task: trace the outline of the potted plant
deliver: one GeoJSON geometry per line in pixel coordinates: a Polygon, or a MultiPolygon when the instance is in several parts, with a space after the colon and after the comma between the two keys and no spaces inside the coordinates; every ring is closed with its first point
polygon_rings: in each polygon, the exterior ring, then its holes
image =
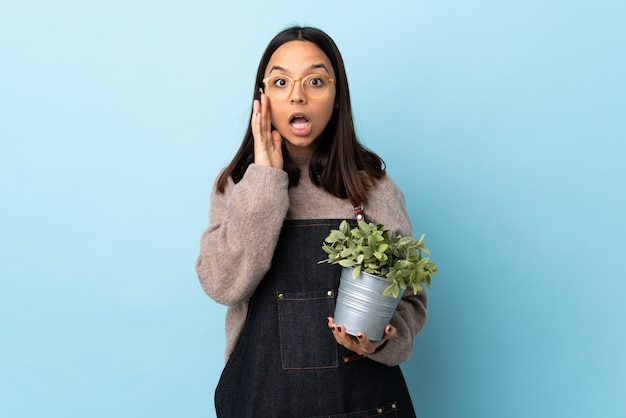
{"type": "Polygon", "coordinates": [[[335,311],[335,322],[344,326],[349,334],[355,335],[362,331],[370,340],[380,340],[384,332],[384,327],[389,321],[404,291],[409,287],[416,293],[423,291],[424,284],[430,287],[431,275],[438,272],[436,264],[429,259],[430,252],[424,245],[424,234],[417,240],[410,236],[403,236],[387,229],[382,225],[359,221],[357,227],[350,229],[349,223],[345,220],[340,223],[339,229],[331,230],[322,247],[328,257],[319,263],[339,264],[343,267],[335,311]]]}

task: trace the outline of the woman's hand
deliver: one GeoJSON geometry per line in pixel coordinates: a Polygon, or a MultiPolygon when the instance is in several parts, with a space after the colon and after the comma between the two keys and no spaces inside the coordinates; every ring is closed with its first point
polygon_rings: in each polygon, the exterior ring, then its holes
{"type": "Polygon", "coordinates": [[[328,317],[328,325],[332,332],[337,342],[348,349],[358,354],[365,355],[373,353],[388,340],[396,336],[397,330],[392,325],[388,324],[385,328],[383,337],[378,341],[374,341],[368,340],[366,336],[362,333],[358,333],[356,337],[346,333],[345,326],[335,324],[333,317],[328,317]]]}
{"type": "Polygon", "coordinates": [[[262,93],[261,100],[254,100],[251,124],[254,141],[254,160],[255,164],[283,169],[282,144],[282,138],[280,134],[277,130],[272,130],[270,108],[269,100],[267,96],[262,93]]]}

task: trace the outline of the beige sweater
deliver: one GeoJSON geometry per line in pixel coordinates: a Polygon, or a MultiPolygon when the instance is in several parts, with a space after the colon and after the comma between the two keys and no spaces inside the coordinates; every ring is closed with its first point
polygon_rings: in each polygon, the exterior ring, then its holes
{"type": "MultiPolygon", "coordinates": [[[[235,185],[231,178],[223,194],[217,193],[214,187],[212,192],[209,225],[201,237],[200,253],[196,263],[196,270],[201,284],[206,293],[217,302],[228,306],[226,317],[226,358],[229,357],[242,330],[247,312],[247,302],[268,270],[284,219],[354,219],[353,208],[348,200],[338,198],[313,185],[308,175],[309,158],[292,156],[300,168],[301,176],[298,186],[288,188],[287,174],[282,170],[252,164],[248,168],[242,180],[235,185]]],[[[390,322],[397,328],[397,335],[374,354],[368,355],[371,359],[387,365],[395,365],[407,360],[412,352],[415,337],[424,325],[426,318],[426,294],[422,293],[416,296],[407,289],[390,322]]],[[[369,192],[369,202],[364,209],[367,221],[381,224],[404,235],[411,235],[411,226],[402,192],[389,176],[384,176],[369,192]]]]}

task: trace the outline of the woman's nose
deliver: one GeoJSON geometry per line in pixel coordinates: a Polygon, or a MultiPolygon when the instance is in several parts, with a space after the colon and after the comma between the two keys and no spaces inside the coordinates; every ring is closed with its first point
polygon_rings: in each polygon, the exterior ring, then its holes
{"type": "Polygon", "coordinates": [[[294,103],[295,102],[302,103],[306,102],[306,96],[304,93],[303,89],[302,80],[296,80],[294,81],[294,85],[290,98],[290,102],[294,103]]]}

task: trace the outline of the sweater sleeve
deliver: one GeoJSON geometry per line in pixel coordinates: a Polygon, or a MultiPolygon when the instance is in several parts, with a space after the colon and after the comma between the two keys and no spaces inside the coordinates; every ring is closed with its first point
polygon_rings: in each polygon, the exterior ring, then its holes
{"type": "MultiPolygon", "coordinates": [[[[410,287],[404,293],[390,321],[397,330],[396,336],[386,342],[376,353],[366,355],[373,360],[390,366],[399,364],[408,360],[413,350],[415,338],[425,325],[426,319],[427,297],[425,290],[415,295],[410,287]]],[[[376,210],[377,216],[372,221],[385,225],[388,229],[393,230],[405,236],[412,235],[412,229],[403,193],[393,180],[388,176],[380,181],[379,193],[372,193],[372,203],[383,210],[376,210]]]]}
{"type": "Polygon", "coordinates": [[[413,350],[414,342],[415,338],[425,324],[426,320],[426,315],[427,299],[425,290],[415,295],[410,288],[406,290],[395,311],[390,322],[397,330],[396,336],[386,342],[382,348],[374,353],[366,355],[373,360],[390,366],[397,365],[408,360],[413,350]]]}
{"type": "Polygon", "coordinates": [[[231,306],[243,302],[251,297],[258,284],[270,267],[274,251],[289,204],[287,174],[283,170],[251,164],[240,182],[235,185],[231,178],[223,193],[218,193],[214,187],[211,196],[211,206],[208,227],[201,237],[200,252],[196,262],[196,270],[200,282],[205,292],[218,303],[231,306]]]}

